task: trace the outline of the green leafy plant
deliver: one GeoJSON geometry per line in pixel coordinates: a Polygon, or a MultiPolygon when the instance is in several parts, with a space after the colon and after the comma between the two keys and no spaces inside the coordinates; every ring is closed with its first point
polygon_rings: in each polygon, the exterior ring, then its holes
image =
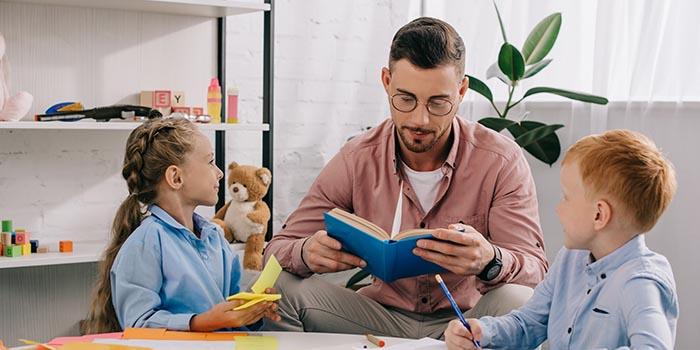
{"type": "Polygon", "coordinates": [[[506,129],[513,135],[515,142],[536,158],[551,166],[558,158],[561,152],[559,139],[555,131],[565,126],[561,124],[547,125],[541,122],[526,119],[530,112],[526,112],[517,120],[512,120],[507,118],[508,113],[516,106],[526,98],[535,94],[548,93],[584,102],[604,105],[609,102],[605,97],[597,96],[590,94],[549,87],[534,87],[529,89],[518,99],[514,101],[514,94],[519,82],[534,76],[550,64],[553,59],[545,59],[556,41],[561,25],[562,20],[561,13],[554,13],[545,18],[536,25],[529,35],[520,51],[508,41],[498,7],[494,0],[494,4],[504,42],[500,49],[497,62],[488,68],[486,75],[487,80],[495,77],[508,87],[508,100],[500,110],[494,101],[491,89],[482,81],[469,75],[469,89],[485,97],[491,104],[498,116],[481,118],[478,122],[485,126],[498,132],[506,129]]]}

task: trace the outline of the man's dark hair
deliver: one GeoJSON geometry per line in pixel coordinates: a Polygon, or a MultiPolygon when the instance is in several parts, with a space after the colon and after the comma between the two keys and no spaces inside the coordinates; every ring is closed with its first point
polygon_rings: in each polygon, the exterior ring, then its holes
{"type": "Polygon", "coordinates": [[[394,62],[406,58],[414,65],[424,69],[430,69],[445,65],[455,65],[459,77],[463,77],[465,66],[465,47],[462,39],[452,26],[441,20],[429,17],[419,17],[400,28],[393,38],[390,53],[389,66],[390,72],[394,62]]]}

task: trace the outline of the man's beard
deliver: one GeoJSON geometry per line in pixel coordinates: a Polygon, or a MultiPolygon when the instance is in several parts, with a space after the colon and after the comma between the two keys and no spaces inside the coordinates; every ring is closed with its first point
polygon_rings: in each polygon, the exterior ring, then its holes
{"type": "Polygon", "coordinates": [[[436,131],[418,128],[402,127],[399,135],[403,143],[407,149],[413,152],[417,153],[421,153],[429,151],[435,145],[442,135],[436,135],[436,131]],[[426,134],[433,134],[435,137],[431,140],[416,140],[411,137],[408,133],[409,131],[420,132],[426,134]]]}

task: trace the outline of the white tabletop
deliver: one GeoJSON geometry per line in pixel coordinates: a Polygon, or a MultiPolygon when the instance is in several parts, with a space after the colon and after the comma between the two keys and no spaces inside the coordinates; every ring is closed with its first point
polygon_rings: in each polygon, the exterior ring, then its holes
{"type": "MultiPolygon", "coordinates": [[[[348,350],[378,349],[378,347],[367,340],[364,335],[339,334],[331,333],[296,332],[249,332],[250,336],[262,335],[275,337],[279,344],[278,350],[348,350]]],[[[378,336],[387,343],[381,350],[445,350],[446,347],[443,342],[426,338],[418,340],[378,336]]],[[[101,339],[96,339],[95,342],[124,345],[157,347],[157,341],[137,341],[101,339]]],[[[201,342],[183,342],[188,349],[212,349],[211,344],[220,343],[223,348],[235,348],[234,342],[206,342],[206,345],[201,342]]],[[[169,349],[177,348],[171,345],[178,341],[167,341],[161,343],[169,349]]],[[[25,346],[10,349],[19,350],[35,349],[35,346],[25,346]]]]}

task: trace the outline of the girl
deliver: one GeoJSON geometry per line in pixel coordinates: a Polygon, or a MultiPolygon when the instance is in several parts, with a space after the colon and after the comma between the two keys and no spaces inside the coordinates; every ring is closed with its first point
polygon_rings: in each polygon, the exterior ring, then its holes
{"type": "Polygon", "coordinates": [[[122,174],[128,185],[129,194],[119,208],[113,223],[113,238],[105,253],[105,258],[100,268],[100,279],[85,329],[86,333],[114,332],[130,327],[166,328],[172,330],[205,331],[258,329],[262,324],[261,318],[266,317],[278,322],[277,304],[269,302],[259,303],[239,311],[232,310],[244,301],[225,302],[225,298],[240,291],[241,266],[239,260],[215,225],[193,211],[199,205],[213,206],[217,201],[219,182],[224,173],[215,165],[211,144],[205,135],[192,123],[185,119],[158,119],[147,121],[132,131],[127,141],[122,174]]]}

